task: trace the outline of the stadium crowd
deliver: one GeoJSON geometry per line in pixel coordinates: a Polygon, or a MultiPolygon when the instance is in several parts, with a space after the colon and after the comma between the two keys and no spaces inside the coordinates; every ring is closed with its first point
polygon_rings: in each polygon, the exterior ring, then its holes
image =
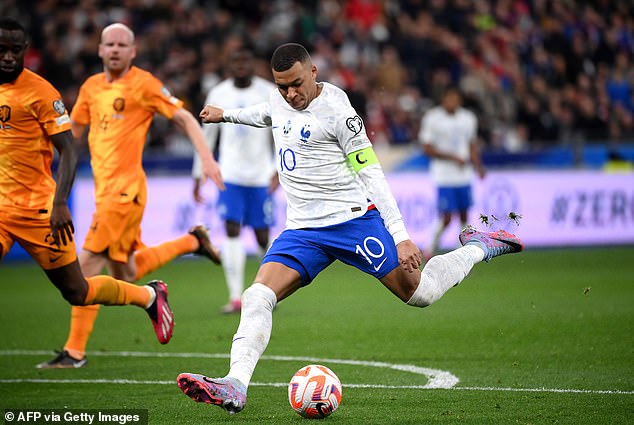
{"type": "MultiPolygon", "coordinates": [[[[120,2],[105,0],[3,0],[0,15],[18,18],[29,28],[33,42],[24,64],[47,78],[62,92],[67,105],[73,106],[81,84],[88,75],[101,70],[101,60],[95,55],[101,30],[110,22],[124,22],[135,30],[140,51],[135,64],[152,72],[196,114],[200,109],[208,90],[225,76],[228,54],[246,37],[254,44],[260,57],[258,74],[270,79],[268,59],[276,45],[295,40],[309,47],[321,79],[330,81],[347,90],[353,104],[363,116],[371,139],[376,144],[393,145],[415,143],[422,114],[437,102],[443,87],[451,83],[458,84],[466,96],[466,105],[478,114],[480,139],[488,149],[520,151],[577,140],[605,143],[634,140],[634,3],[615,0],[277,0],[263,2],[246,0],[127,0],[120,2]]],[[[149,146],[159,150],[191,149],[190,143],[180,143],[166,120],[155,120],[149,146]]]]}

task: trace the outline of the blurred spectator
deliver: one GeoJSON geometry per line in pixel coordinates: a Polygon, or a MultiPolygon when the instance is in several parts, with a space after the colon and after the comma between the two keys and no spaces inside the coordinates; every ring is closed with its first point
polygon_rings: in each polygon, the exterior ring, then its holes
{"type": "Polygon", "coordinates": [[[606,83],[606,89],[610,99],[610,102],[616,105],[619,104],[631,112],[634,112],[634,106],[632,100],[632,86],[634,75],[629,55],[622,51],[617,53],[614,66],[606,83]]]}
{"type": "Polygon", "coordinates": [[[398,52],[394,47],[389,45],[384,47],[380,56],[380,60],[375,70],[375,86],[380,90],[392,94],[397,94],[404,90],[403,89],[407,82],[407,75],[405,67],[401,63],[398,52]]]}
{"type": "Polygon", "coordinates": [[[532,94],[527,94],[521,101],[519,108],[517,117],[518,125],[518,132],[524,140],[529,140],[536,143],[553,142],[558,140],[559,134],[559,127],[552,113],[532,94]]]}
{"type": "MultiPolygon", "coordinates": [[[[378,143],[413,143],[417,124],[411,124],[410,111],[402,107],[404,99],[415,97],[415,108],[438,102],[438,93],[449,84],[459,85],[465,94],[465,102],[479,116],[479,137],[495,149],[507,149],[505,141],[519,138],[524,149],[560,142],[575,136],[591,141],[630,140],[634,137],[633,117],[634,51],[634,2],[607,0],[576,2],[569,0],[281,0],[258,2],[243,0],[127,0],[119,3],[106,0],[5,0],[0,3],[0,14],[17,18],[29,27],[33,47],[24,61],[56,85],[69,105],[73,105],[78,87],[99,65],[93,54],[102,27],[119,20],[135,29],[140,53],[136,64],[153,72],[194,111],[201,107],[205,93],[226,75],[227,55],[238,36],[252,39],[260,55],[267,59],[278,44],[289,41],[303,42],[310,48],[322,79],[338,81],[352,96],[378,143]]],[[[178,140],[169,125],[158,120],[151,132],[151,145],[158,150],[178,149],[178,140]]],[[[256,66],[258,75],[270,78],[266,59],[256,66]]]]}
{"type": "Polygon", "coordinates": [[[584,93],[579,96],[575,111],[576,115],[574,125],[580,136],[583,140],[604,141],[608,139],[608,118],[605,113],[599,114],[598,106],[596,100],[584,93]]]}

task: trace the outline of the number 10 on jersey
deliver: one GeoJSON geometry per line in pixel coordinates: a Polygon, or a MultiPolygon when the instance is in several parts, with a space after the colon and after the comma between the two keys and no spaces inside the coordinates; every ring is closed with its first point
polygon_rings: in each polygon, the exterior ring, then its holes
{"type": "Polygon", "coordinates": [[[293,171],[296,166],[296,157],[295,153],[292,149],[288,148],[284,149],[280,148],[278,152],[280,159],[280,171],[293,171]]]}

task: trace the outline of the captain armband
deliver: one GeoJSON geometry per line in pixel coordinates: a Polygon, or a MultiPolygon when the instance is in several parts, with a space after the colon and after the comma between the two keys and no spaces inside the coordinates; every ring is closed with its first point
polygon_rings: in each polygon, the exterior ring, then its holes
{"type": "Polygon", "coordinates": [[[379,164],[378,159],[371,146],[363,149],[353,152],[347,155],[347,158],[354,170],[358,173],[362,169],[370,165],[379,164]]]}

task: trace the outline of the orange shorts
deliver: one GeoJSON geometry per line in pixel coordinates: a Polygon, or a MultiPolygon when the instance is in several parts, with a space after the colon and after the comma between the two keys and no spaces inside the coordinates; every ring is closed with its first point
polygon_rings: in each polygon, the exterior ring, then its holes
{"type": "Polygon", "coordinates": [[[53,242],[50,225],[50,212],[26,212],[20,213],[16,211],[12,212],[0,211],[0,245],[2,249],[2,257],[8,253],[15,241],[26,250],[29,254],[43,269],[48,270],[54,269],[68,265],[77,259],[76,246],[74,240],[58,247],[53,242]]]}
{"type": "Polygon", "coordinates": [[[107,251],[108,255],[111,260],[127,264],[130,254],[144,246],[141,240],[141,224],[145,207],[136,200],[124,203],[108,200],[98,203],[89,229],[84,242],[83,249],[95,253],[101,253],[107,251]]]}

